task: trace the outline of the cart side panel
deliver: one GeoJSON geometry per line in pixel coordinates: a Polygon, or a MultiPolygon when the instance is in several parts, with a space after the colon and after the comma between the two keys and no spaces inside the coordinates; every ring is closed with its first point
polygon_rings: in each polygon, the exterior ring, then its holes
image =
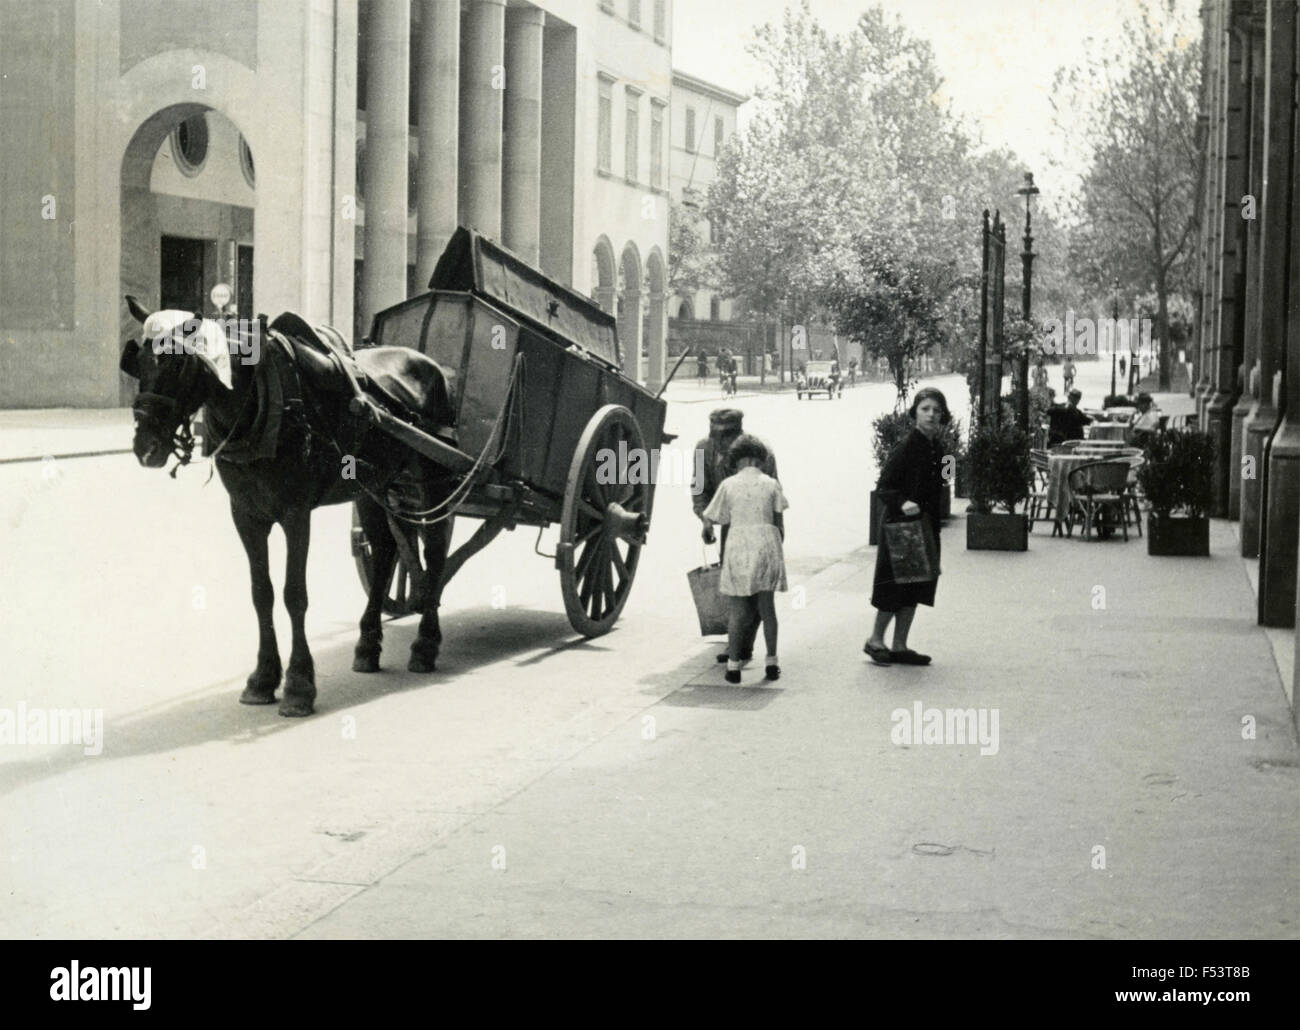
{"type": "Polygon", "coordinates": [[[605,373],[602,382],[602,404],[613,403],[627,407],[634,415],[642,431],[647,448],[656,449],[660,443],[667,404],[634,385],[624,378],[613,373],[605,373]]]}
{"type": "Polygon", "coordinates": [[[424,319],[433,298],[431,294],[425,294],[408,300],[377,313],[372,324],[371,339],[374,344],[380,346],[402,346],[419,350],[424,319]]]}
{"type": "MultiPolygon", "coordinates": [[[[511,371],[519,332],[519,324],[475,298],[471,310],[470,340],[461,383],[461,401],[457,424],[458,448],[476,458],[489,442],[496,421],[507,401],[511,371]]],[[[499,439],[493,453],[502,447],[499,439]]]]}
{"type": "Polygon", "coordinates": [[[540,486],[558,495],[564,495],[570,467],[581,436],[592,416],[601,406],[601,378],[603,369],[572,352],[556,351],[560,359],[560,373],[551,404],[551,423],[548,434],[549,440],[544,477],[540,486]]]}
{"type": "Polygon", "coordinates": [[[471,343],[471,312],[472,298],[467,294],[439,293],[433,299],[423,331],[420,350],[440,366],[444,373],[454,418],[458,423],[461,409],[463,374],[471,343]]]}
{"type": "MultiPolygon", "coordinates": [[[[554,343],[525,327],[519,334],[518,348],[524,359],[523,372],[523,421],[504,466],[505,471],[537,487],[556,493],[562,492],[548,476],[548,456],[553,444],[552,431],[558,414],[565,405],[561,402],[564,366],[573,358],[554,343]]],[[[571,459],[571,451],[566,451],[562,456],[564,463],[571,459]]],[[[566,463],[562,474],[567,475],[566,463]]]]}

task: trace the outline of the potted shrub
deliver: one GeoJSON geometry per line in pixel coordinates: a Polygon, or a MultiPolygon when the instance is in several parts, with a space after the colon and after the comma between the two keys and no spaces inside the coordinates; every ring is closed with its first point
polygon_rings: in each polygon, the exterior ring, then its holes
{"type": "Polygon", "coordinates": [[[969,447],[969,461],[972,480],[972,504],[967,516],[967,548],[971,550],[995,550],[1026,551],[1028,547],[1028,523],[1025,515],[1015,510],[1028,499],[1031,473],[1029,436],[1015,425],[981,425],[972,437],[969,447]]]}
{"type": "Polygon", "coordinates": [[[1193,430],[1159,432],[1152,437],[1145,450],[1145,461],[1136,474],[1149,506],[1147,542],[1149,556],[1209,556],[1209,521],[1207,514],[1211,498],[1214,452],[1213,438],[1207,433],[1193,430]]]}
{"type": "MultiPolygon", "coordinates": [[[[879,416],[872,421],[873,432],[872,447],[877,477],[883,469],[892,451],[907,438],[913,428],[912,420],[905,411],[894,411],[879,416]]],[[[869,544],[874,545],[878,544],[878,531],[884,520],[884,505],[878,504],[874,488],[870,493],[869,544]]]]}

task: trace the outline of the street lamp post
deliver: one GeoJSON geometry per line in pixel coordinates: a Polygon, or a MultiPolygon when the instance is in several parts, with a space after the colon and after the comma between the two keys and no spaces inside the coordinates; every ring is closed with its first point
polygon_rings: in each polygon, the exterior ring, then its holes
{"type": "MultiPolygon", "coordinates": [[[[1031,197],[1041,192],[1034,184],[1032,172],[1024,172],[1024,185],[1016,192],[1025,198],[1026,214],[1022,256],[1022,318],[1029,323],[1031,315],[1032,269],[1034,254],[1032,249],[1033,239],[1031,232],[1031,197]]],[[[1028,340],[1019,361],[1019,417],[1021,430],[1029,431],[1029,359],[1028,340]]]]}
{"type": "Polygon", "coordinates": [[[1130,357],[1127,393],[1131,398],[1140,379],[1139,371],[1139,363],[1141,359],[1141,341],[1138,327],[1140,323],[1136,315],[1136,302],[1134,308],[1134,315],[1131,319],[1128,333],[1130,357]]]}
{"type": "Polygon", "coordinates": [[[1115,397],[1116,387],[1116,357],[1118,329],[1118,299],[1119,283],[1116,277],[1112,285],[1112,329],[1111,334],[1112,368],[1110,392],[1111,397],[1115,397]]]}

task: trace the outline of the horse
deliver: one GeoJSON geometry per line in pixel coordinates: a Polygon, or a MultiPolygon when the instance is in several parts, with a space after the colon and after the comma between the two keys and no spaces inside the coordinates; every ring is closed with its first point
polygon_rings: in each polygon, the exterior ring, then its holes
{"type": "Polygon", "coordinates": [[[374,572],[354,654],[353,671],[379,672],[383,604],[399,549],[411,575],[413,606],[422,613],[417,637],[410,646],[409,671],[434,672],[441,641],[438,612],[452,525],[449,511],[440,518],[413,519],[393,507],[399,493],[428,515],[447,503],[456,484],[451,473],[380,432],[371,431],[349,408],[358,382],[375,401],[433,434],[448,437],[453,420],[444,371],[426,355],[404,347],[369,347],[353,353],[338,333],[324,326],[319,334],[297,316],[287,312],[268,325],[260,318],[251,333],[182,311],[148,312],[131,296],[125,303],[144,332],[124,345],[119,368],[139,381],[140,391],[134,403],[133,451],[141,467],[161,468],[175,455],[180,466],[189,463],[194,440],[189,426],[201,406],[208,440],[220,442],[211,456],[229,497],[232,518],[248,559],[258,630],[257,662],[238,700],[251,706],[272,704],[283,675],[282,717],[302,717],[313,713],[316,694],[313,661],[303,627],[307,607],[306,568],[313,508],[355,500],[364,532],[373,550],[374,572]],[[280,524],[288,544],[283,599],[292,623],[292,647],[287,672],[283,671],[273,624],[274,592],[268,562],[268,539],[272,524],[280,524]],[[418,537],[423,537],[425,560],[420,568],[418,537]]]}

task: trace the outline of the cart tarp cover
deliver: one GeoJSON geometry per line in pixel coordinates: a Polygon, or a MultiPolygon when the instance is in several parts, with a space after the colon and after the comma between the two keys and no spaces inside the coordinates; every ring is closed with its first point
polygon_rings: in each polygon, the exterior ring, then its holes
{"type": "Polygon", "coordinates": [[[577,346],[618,368],[621,364],[614,317],[586,298],[552,280],[503,247],[478,233],[462,226],[453,234],[435,268],[429,284],[431,290],[472,292],[497,301],[556,334],[566,342],[577,346]]]}

